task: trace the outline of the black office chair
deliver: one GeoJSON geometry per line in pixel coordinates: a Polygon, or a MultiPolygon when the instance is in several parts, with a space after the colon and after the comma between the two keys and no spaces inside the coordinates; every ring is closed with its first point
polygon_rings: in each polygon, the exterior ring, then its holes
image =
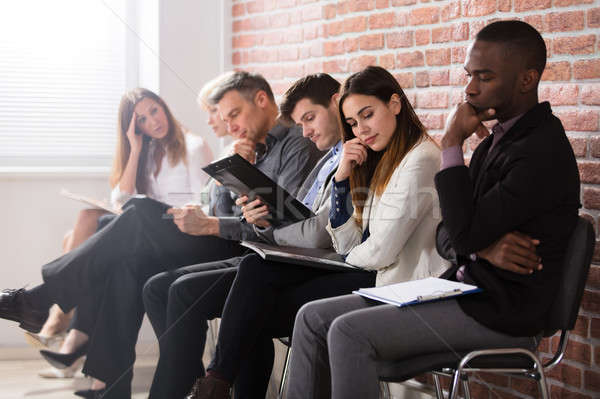
{"type": "Polygon", "coordinates": [[[444,398],[439,376],[443,375],[453,377],[448,395],[449,399],[456,399],[459,389],[459,380],[462,384],[465,398],[470,399],[468,383],[468,374],[478,372],[499,373],[534,379],[538,382],[540,396],[545,399],[549,397],[544,373],[558,364],[563,358],[568,342],[569,331],[574,328],[587,278],[595,245],[595,234],[591,223],[580,216],[578,222],[569,241],[565,258],[562,278],[551,308],[547,330],[542,334],[547,338],[561,330],[560,343],[552,359],[543,365],[535,354],[528,350],[520,348],[479,350],[466,353],[451,353],[433,354],[399,362],[379,362],[378,369],[384,398],[391,398],[387,382],[401,382],[411,378],[415,375],[434,370],[434,378],[436,394],[438,399],[444,398]]]}

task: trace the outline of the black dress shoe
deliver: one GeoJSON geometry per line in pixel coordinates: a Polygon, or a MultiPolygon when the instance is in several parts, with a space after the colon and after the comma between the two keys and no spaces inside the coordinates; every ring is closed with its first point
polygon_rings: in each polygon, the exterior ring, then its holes
{"type": "Polygon", "coordinates": [[[101,399],[106,390],[106,389],[95,390],[91,389],[86,389],[88,390],[79,390],[74,392],[75,395],[78,396],[88,399],[101,399]]]}
{"type": "Polygon", "coordinates": [[[37,333],[40,331],[48,316],[48,309],[42,310],[36,309],[27,302],[25,296],[25,289],[6,289],[0,292],[0,318],[9,320],[19,322],[19,327],[33,333],[37,333]]]}
{"type": "Polygon", "coordinates": [[[86,354],[88,345],[87,343],[77,348],[74,352],[66,354],[47,350],[40,350],[40,354],[54,367],[59,369],[63,369],[69,367],[78,359],[86,354]]]}

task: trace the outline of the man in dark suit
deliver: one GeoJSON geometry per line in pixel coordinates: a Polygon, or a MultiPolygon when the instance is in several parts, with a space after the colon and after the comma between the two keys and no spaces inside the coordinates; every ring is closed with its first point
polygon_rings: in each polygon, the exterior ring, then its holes
{"type": "Polygon", "coordinates": [[[483,289],[483,293],[406,308],[375,304],[357,296],[349,296],[310,303],[297,314],[287,398],[325,397],[330,385],[333,398],[378,398],[377,360],[409,360],[423,355],[450,351],[457,353],[487,347],[519,347],[535,349],[546,322],[553,295],[558,286],[561,266],[569,237],[576,223],[579,204],[579,176],[575,158],[561,123],[552,113],[548,103],[538,103],[537,88],[546,62],[546,49],[543,39],[533,27],[521,21],[499,21],[482,28],[468,52],[465,67],[469,79],[465,91],[465,102],[458,105],[448,119],[442,143],[442,168],[435,178],[443,220],[438,229],[438,248],[443,256],[455,264],[445,276],[477,285],[483,289]],[[481,136],[489,135],[482,122],[491,119],[498,119],[492,134],[485,138],[473,154],[469,167],[465,166],[462,150],[463,142],[475,132],[481,136]],[[331,383],[325,377],[331,366],[331,383]]]}

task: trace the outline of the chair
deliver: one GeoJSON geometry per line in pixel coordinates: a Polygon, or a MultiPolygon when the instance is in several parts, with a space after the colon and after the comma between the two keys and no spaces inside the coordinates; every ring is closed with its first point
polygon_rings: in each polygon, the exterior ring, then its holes
{"type": "Polygon", "coordinates": [[[436,394],[438,399],[444,398],[439,379],[440,375],[451,376],[452,380],[448,395],[449,399],[456,399],[459,389],[459,382],[462,382],[465,399],[470,399],[468,383],[468,374],[478,372],[500,373],[537,380],[541,397],[545,399],[549,397],[544,373],[557,365],[562,360],[568,343],[569,331],[574,328],[590,266],[595,244],[595,234],[591,223],[580,216],[578,222],[568,244],[563,270],[563,275],[551,308],[547,329],[543,333],[544,338],[551,336],[560,330],[561,332],[559,345],[552,359],[543,364],[535,354],[528,350],[520,348],[504,349],[487,349],[458,354],[459,361],[457,365],[457,354],[451,353],[432,354],[398,362],[379,362],[378,369],[384,398],[391,398],[387,382],[402,382],[416,375],[433,370],[435,386],[436,394]]]}
{"type": "Polygon", "coordinates": [[[282,343],[282,344],[286,346],[286,352],[279,388],[278,397],[281,398],[283,394],[287,377],[288,370],[290,358],[291,348],[291,337],[281,337],[277,339],[282,343]]]}

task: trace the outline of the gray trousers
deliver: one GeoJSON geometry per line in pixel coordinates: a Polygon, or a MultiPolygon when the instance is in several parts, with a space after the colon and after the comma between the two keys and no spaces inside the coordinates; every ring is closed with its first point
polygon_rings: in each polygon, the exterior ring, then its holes
{"type": "Polygon", "coordinates": [[[490,329],[480,324],[462,311],[456,300],[447,300],[401,308],[366,299],[357,295],[348,295],[309,302],[297,313],[293,334],[292,351],[286,399],[335,398],[346,399],[350,398],[375,399],[379,397],[377,362],[407,360],[421,355],[451,351],[458,352],[487,348],[522,347],[533,351],[538,343],[537,337],[513,337],[490,329]]]}

